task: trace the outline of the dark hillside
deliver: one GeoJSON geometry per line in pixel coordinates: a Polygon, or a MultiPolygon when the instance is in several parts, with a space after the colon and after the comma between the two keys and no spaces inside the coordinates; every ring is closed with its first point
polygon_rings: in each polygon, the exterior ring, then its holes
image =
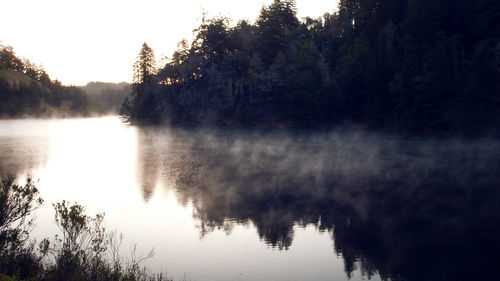
{"type": "Polygon", "coordinates": [[[95,82],[89,82],[87,85],[79,87],[88,95],[92,109],[100,113],[118,114],[121,105],[126,97],[130,94],[132,90],[130,84],[125,82],[117,83],[95,82]]]}
{"type": "Polygon", "coordinates": [[[32,63],[28,60],[18,58],[11,47],[7,47],[0,45],[0,117],[53,117],[78,116],[87,115],[89,110],[89,105],[88,98],[81,89],[73,86],[63,86],[58,80],[52,81],[43,68],[32,63]]]}

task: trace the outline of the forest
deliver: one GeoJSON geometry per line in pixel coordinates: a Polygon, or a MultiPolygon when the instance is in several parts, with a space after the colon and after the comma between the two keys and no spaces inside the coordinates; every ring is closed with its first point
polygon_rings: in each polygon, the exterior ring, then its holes
{"type": "Polygon", "coordinates": [[[0,45],[0,117],[44,117],[84,116],[89,113],[89,101],[86,95],[80,88],[73,86],[63,86],[59,80],[52,81],[47,73],[42,67],[31,62],[27,59],[18,57],[15,53],[12,47],[0,45]]]}
{"type": "Polygon", "coordinates": [[[337,11],[316,19],[308,18],[298,19],[294,0],[276,0],[268,6],[264,6],[254,23],[244,20],[235,21],[222,16],[211,18],[203,17],[200,24],[194,31],[192,43],[182,39],[166,65],[157,67],[152,49],[145,42],[134,65],[133,94],[122,103],[121,114],[123,119],[134,124],[154,124],[180,126],[210,126],[264,128],[331,128],[341,126],[405,133],[428,134],[498,135],[500,100],[500,41],[499,26],[500,2],[493,0],[472,1],[468,0],[340,0],[337,11]]]}
{"type": "Polygon", "coordinates": [[[28,59],[19,57],[11,46],[4,46],[0,44],[0,118],[39,117],[66,117],[117,114],[124,99],[131,91],[129,83],[124,82],[120,83],[90,82],[83,86],[66,86],[57,80],[52,80],[43,67],[32,62],[28,59]]]}

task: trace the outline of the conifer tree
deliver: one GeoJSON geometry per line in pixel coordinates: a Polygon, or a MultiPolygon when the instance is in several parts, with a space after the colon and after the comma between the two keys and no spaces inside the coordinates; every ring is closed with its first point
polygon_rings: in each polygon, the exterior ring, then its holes
{"type": "Polygon", "coordinates": [[[137,85],[138,84],[151,83],[152,78],[156,72],[156,63],[154,53],[152,49],[144,42],[135,62],[133,66],[133,83],[137,85]]]}

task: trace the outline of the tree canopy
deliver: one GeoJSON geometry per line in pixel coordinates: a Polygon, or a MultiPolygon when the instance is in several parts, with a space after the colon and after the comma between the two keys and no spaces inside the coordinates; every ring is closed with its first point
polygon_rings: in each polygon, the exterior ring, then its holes
{"type": "Polygon", "coordinates": [[[154,53],[152,49],[144,42],[135,62],[133,66],[133,84],[151,83],[152,79],[156,72],[156,63],[154,53]]]}
{"type": "Polygon", "coordinates": [[[341,0],[337,11],[316,19],[297,19],[294,0],[275,0],[268,6],[264,6],[254,25],[245,20],[233,24],[225,17],[205,18],[195,32],[193,42],[181,41],[171,60],[149,81],[139,80],[147,91],[147,102],[130,103],[131,112],[145,112],[139,115],[125,114],[132,123],[166,123],[182,125],[284,127],[328,127],[349,124],[370,128],[401,132],[432,133],[498,134],[500,99],[499,73],[500,65],[500,28],[497,23],[500,6],[498,1],[490,0],[481,1],[341,0]]]}
{"type": "Polygon", "coordinates": [[[0,117],[41,116],[87,115],[89,109],[89,102],[87,97],[81,89],[73,86],[63,86],[58,80],[52,81],[49,76],[45,71],[43,67],[31,62],[27,59],[18,57],[11,46],[4,46],[0,45],[0,117]]]}

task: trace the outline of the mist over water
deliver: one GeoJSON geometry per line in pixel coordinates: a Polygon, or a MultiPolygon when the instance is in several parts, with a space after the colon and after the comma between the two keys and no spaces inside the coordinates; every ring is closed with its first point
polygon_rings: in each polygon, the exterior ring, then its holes
{"type": "MultiPolygon", "coordinates": [[[[182,276],[183,271],[193,280],[232,280],[241,273],[244,280],[346,280],[359,280],[364,277],[398,280],[453,280],[494,278],[499,244],[500,222],[500,143],[494,139],[428,139],[394,136],[351,130],[324,132],[265,130],[223,130],[127,127],[113,118],[53,121],[1,121],[0,126],[0,165],[2,173],[13,170],[20,174],[35,173],[40,179],[42,195],[54,199],[68,195],[93,210],[106,211],[111,225],[147,245],[154,244],[157,254],[153,266],[182,276]],[[320,250],[325,236],[329,237],[327,255],[320,250]],[[74,167],[76,172],[58,172],[54,167],[74,167]],[[149,239],[155,228],[162,239],[149,239]],[[65,178],[68,173],[73,177],[59,182],[51,177],[65,178]],[[48,185],[66,182],[64,189],[48,185]],[[164,251],[176,252],[178,257],[168,257],[164,251]],[[243,248],[247,243],[260,250],[243,248]]],[[[49,216],[41,213],[39,224],[50,224],[49,216]]]]}

